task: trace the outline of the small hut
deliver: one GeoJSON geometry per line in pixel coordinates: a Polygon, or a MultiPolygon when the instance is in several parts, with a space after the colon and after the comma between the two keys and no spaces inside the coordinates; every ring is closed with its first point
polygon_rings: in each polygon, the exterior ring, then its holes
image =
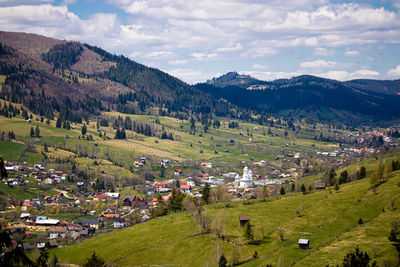
{"type": "Polygon", "coordinates": [[[299,248],[304,249],[308,249],[309,247],[309,240],[307,239],[300,239],[298,240],[299,248]]]}
{"type": "Polygon", "coordinates": [[[240,227],[244,227],[246,224],[246,223],[250,221],[250,216],[241,216],[239,217],[240,227]]]}

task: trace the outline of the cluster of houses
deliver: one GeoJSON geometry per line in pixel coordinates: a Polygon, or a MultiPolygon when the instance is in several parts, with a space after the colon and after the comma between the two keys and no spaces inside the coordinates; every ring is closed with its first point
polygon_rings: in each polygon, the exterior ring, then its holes
{"type": "MultiPolygon", "coordinates": [[[[22,212],[19,217],[17,222],[9,223],[8,228],[15,232],[30,235],[30,231],[41,232],[46,232],[47,236],[48,242],[44,243],[38,243],[37,247],[40,249],[55,247],[49,245],[51,241],[57,248],[57,242],[67,239],[74,241],[89,238],[98,230],[106,231],[126,227],[131,224],[129,220],[125,219],[125,215],[129,215],[133,211],[138,211],[139,216],[139,222],[143,222],[150,219],[148,208],[149,204],[144,198],[128,195],[123,199],[123,210],[128,209],[128,212],[122,212],[116,207],[110,207],[105,210],[96,218],[93,216],[79,220],[75,220],[71,222],[46,216],[32,214],[28,212],[22,212]]],[[[48,197],[44,200],[33,200],[19,201],[19,203],[14,203],[15,205],[27,203],[35,203],[35,205],[41,205],[52,197],[48,197]],[[42,203],[37,204],[38,201],[42,203]]],[[[28,244],[24,244],[24,249],[28,248],[32,248],[32,244],[26,243],[28,244]]],[[[90,216],[95,214],[95,212],[90,212],[90,216]]]]}
{"type": "MultiPolygon", "coordinates": [[[[252,194],[257,191],[257,187],[266,186],[271,190],[276,191],[281,188],[282,183],[288,183],[289,180],[282,181],[278,179],[270,179],[262,175],[255,175],[246,165],[243,170],[243,176],[236,172],[224,173],[217,177],[206,173],[200,173],[196,178],[191,177],[181,178],[150,182],[151,181],[146,181],[146,186],[149,195],[160,193],[163,201],[167,202],[171,192],[174,188],[179,190],[183,193],[192,195],[194,197],[202,198],[202,190],[207,183],[211,187],[216,187],[220,185],[225,185],[229,193],[230,193],[234,196],[240,197],[246,194],[252,194]]],[[[175,175],[180,176],[183,174],[181,169],[175,169],[175,175]]],[[[158,199],[153,197],[151,205],[157,205],[158,199]]],[[[281,178],[280,174],[286,176],[278,171],[276,177],[281,178]]]]}
{"type": "Polygon", "coordinates": [[[64,173],[63,171],[59,171],[54,169],[50,169],[46,171],[45,167],[39,164],[33,166],[29,166],[25,163],[23,164],[19,164],[15,162],[9,162],[5,161],[5,168],[7,172],[15,173],[19,172],[24,174],[21,176],[16,176],[16,178],[11,178],[5,181],[6,185],[7,183],[9,187],[19,186],[23,186],[25,183],[29,183],[29,180],[23,179],[29,176],[34,176],[40,183],[45,184],[55,184],[64,181],[68,178],[68,174],[64,173]]]}

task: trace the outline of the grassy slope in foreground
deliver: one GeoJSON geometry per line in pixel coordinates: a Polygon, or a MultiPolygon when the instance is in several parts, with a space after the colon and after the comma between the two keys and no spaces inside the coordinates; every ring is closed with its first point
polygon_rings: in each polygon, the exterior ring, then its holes
{"type": "MultiPolygon", "coordinates": [[[[357,245],[380,263],[384,260],[390,260],[396,264],[396,252],[387,239],[392,221],[399,217],[399,199],[400,189],[397,185],[400,181],[400,172],[391,173],[389,180],[378,187],[376,194],[369,189],[368,178],[344,185],[339,192],[325,190],[306,195],[289,196],[265,202],[255,201],[250,205],[235,202],[229,209],[222,204],[207,206],[207,212],[213,219],[218,211],[222,210],[226,219],[225,236],[243,243],[242,230],[238,226],[238,215],[250,215],[255,228],[256,238],[261,238],[261,232],[269,233],[259,245],[251,245],[240,248],[241,259],[250,258],[256,249],[260,258],[244,264],[250,266],[263,266],[267,263],[273,264],[282,263],[286,266],[294,264],[298,266],[323,266],[327,264],[339,264],[346,253],[357,245]],[[309,238],[311,245],[311,250],[299,250],[297,244],[298,238],[309,238]],[[296,209],[302,206],[301,217],[296,215],[296,209]],[[279,231],[283,232],[286,241],[280,241],[279,231]],[[358,226],[359,217],[363,219],[365,226],[358,226]],[[379,249],[374,257],[373,246],[379,249]]],[[[228,258],[229,264],[234,246],[230,243],[221,241],[217,242],[214,236],[209,235],[193,236],[201,232],[187,212],[160,218],[88,240],[66,248],[54,251],[62,261],[81,265],[94,250],[108,262],[120,265],[153,265],[186,266],[203,266],[207,263],[215,263],[215,252],[218,245],[228,258]]]]}

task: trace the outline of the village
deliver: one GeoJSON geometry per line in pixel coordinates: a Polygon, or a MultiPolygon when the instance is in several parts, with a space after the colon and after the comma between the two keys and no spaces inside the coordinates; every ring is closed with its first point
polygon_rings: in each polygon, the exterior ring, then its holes
{"type": "MultiPolygon", "coordinates": [[[[238,201],[282,194],[282,188],[288,192],[300,191],[300,181],[308,175],[306,170],[313,169],[311,165],[302,163],[311,162],[310,158],[317,158],[325,161],[336,167],[345,166],[366,157],[371,157],[380,151],[364,144],[370,139],[363,137],[358,137],[357,146],[352,147],[345,145],[331,152],[319,151],[312,155],[304,153],[287,153],[282,158],[276,157],[275,162],[269,162],[265,160],[257,161],[241,162],[234,171],[214,175],[210,175],[214,167],[213,162],[199,162],[201,172],[195,177],[186,175],[177,163],[165,158],[159,162],[162,169],[173,169],[173,176],[163,180],[144,181],[144,185],[128,188],[119,188],[111,193],[103,190],[93,190],[96,181],[76,181],[71,178],[71,174],[55,169],[47,169],[41,163],[31,166],[14,162],[5,162],[5,168],[10,176],[2,183],[11,190],[17,190],[36,189],[40,192],[36,198],[26,199],[8,199],[6,205],[2,223],[23,241],[24,249],[28,251],[36,249],[40,250],[66,246],[108,232],[150,220],[155,216],[153,210],[162,203],[167,205],[173,191],[192,197],[200,202],[203,196],[203,190],[207,187],[225,191],[223,201],[238,201]],[[259,174],[261,170],[268,175],[259,174]]],[[[326,185],[321,176],[308,183],[308,190],[324,189],[326,185]]],[[[131,164],[139,170],[146,165],[146,157],[142,157],[131,164]]],[[[395,145],[386,137],[383,141],[390,146],[395,145]]]]}

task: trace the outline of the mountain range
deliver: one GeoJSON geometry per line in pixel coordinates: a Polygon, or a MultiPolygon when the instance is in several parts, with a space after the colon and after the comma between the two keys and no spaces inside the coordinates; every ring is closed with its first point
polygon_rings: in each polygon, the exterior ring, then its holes
{"type": "Polygon", "coordinates": [[[191,113],[222,116],[233,118],[252,119],[251,113],[272,114],[310,118],[320,120],[336,120],[352,123],[394,120],[400,118],[400,80],[389,81],[371,80],[355,80],[343,82],[307,75],[272,81],[262,81],[247,75],[241,75],[236,72],[231,72],[203,83],[192,86],[160,70],[147,67],[123,56],[118,56],[107,52],[101,48],[77,42],[64,41],[28,33],[0,32],[0,98],[16,103],[22,103],[32,111],[45,117],[53,118],[56,114],[66,120],[79,122],[90,116],[96,115],[105,110],[116,110],[120,112],[132,114],[142,114],[150,112],[155,108],[171,116],[187,119],[191,113]]]}
{"type": "Polygon", "coordinates": [[[0,32],[0,80],[2,87],[0,94],[0,98],[17,103],[21,103],[37,114],[47,117],[52,117],[57,113],[65,119],[72,121],[79,121],[88,116],[98,114],[103,110],[115,110],[126,113],[135,114],[142,114],[154,108],[162,108],[172,116],[187,116],[190,112],[208,114],[212,113],[227,117],[230,113],[231,105],[197,89],[168,74],[157,69],[147,67],[123,56],[117,56],[107,52],[100,48],[86,44],[58,40],[34,34],[6,32],[0,32]]]}
{"type": "Polygon", "coordinates": [[[337,120],[356,123],[362,121],[392,120],[400,117],[400,80],[389,81],[377,80],[353,80],[344,82],[308,75],[304,75],[287,79],[280,79],[272,81],[262,81],[247,75],[241,75],[236,72],[231,72],[195,86],[197,88],[218,98],[222,98],[234,104],[260,112],[271,113],[276,113],[286,116],[294,116],[305,117],[322,120],[337,120]]]}

